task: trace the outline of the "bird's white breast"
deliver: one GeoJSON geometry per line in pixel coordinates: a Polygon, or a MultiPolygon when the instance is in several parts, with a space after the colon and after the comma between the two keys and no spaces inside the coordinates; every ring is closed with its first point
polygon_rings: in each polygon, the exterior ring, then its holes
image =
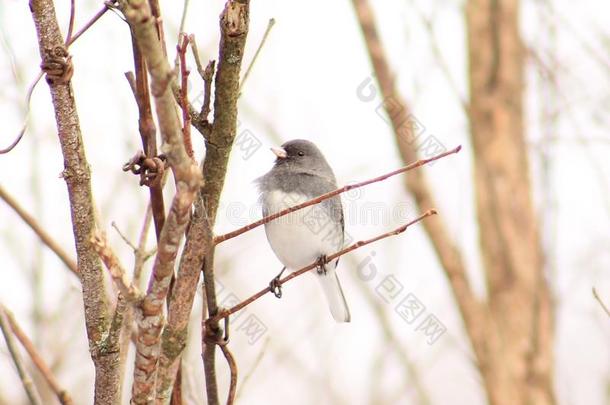
{"type": "MultiPolygon", "coordinates": [[[[294,270],[301,268],[313,262],[322,255],[329,255],[341,249],[343,242],[342,229],[340,223],[331,217],[330,213],[320,205],[314,205],[291,213],[270,222],[265,225],[266,234],[273,251],[282,263],[288,268],[294,270]]],[[[267,193],[264,197],[264,202],[268,215],[299,204],[310,199],[299,193],[287,193],[278,190],[267,193]]]]}

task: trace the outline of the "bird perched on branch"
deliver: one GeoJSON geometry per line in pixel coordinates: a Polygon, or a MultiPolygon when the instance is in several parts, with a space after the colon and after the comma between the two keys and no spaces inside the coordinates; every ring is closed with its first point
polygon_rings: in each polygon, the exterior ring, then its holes
{"type": "MultiPolygon", "coordinates": [[[[350,322],[350,312],[335,269],[339,259],[326,264],[326,256],[342,250],[344,242],[344,216],[340,197],[336,196],[319,203],[288,214],[265,224],[267,238],[274,252],[284,267],[278,276],[271,281],[270,286],[276,296],[281,298],[281,287],[278,283],[282,274],[287,268],[294,271],[318,261],[318,266],[312,271],[320,281],[332,315],[337,322],[350,322]]],[[[257,180],[261,194],[263,215],[267,216],[320,196],[337,188],[336,180],[333,172],[322,153],[312,142],[304,140],[293,140],[283,144],[280,148],[270,148],[277,157],[273,167],[267,174],[257,180]]]]}

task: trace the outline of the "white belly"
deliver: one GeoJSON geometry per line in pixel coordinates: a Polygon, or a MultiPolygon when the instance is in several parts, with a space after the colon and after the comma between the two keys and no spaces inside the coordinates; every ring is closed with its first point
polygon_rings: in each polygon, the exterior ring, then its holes
{"type": "MultiPolygon", "coordinates": [[[[314,262],[322,255],[329,255],[338,251],[342,248],[343,240],[343,233],[340,225],[321,205],[314,205],[294,212],[270,222],[265,225],[266,234],[273,251],[281,262],[289,269],[296,270],[314,262]]],[[[295,193],[288,194],[278,191],[267,193],[264,203],[269,215],[308,200],[305,196],[295,193]]]]}

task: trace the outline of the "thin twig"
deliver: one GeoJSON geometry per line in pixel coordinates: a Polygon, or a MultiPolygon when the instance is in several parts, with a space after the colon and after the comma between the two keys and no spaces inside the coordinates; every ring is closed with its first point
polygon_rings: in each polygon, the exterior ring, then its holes
{"type": "Polygon", "coordinates": [[[30,85],[26,94],[25,103],[26,112],[23,120],[23,124],[18,134],[13,142],[7,147],[3,149],[0,149],[0,154],[5,154],[9,152],[14,149],[21,140],[25,133],[26,132],[29,119],[30,109],[30,104],[33,93],[36,87],[40,80],[43,76],[43,72],[41,70],[37,76],[30,85]]]}
{"type": "Polygon", "coordinates": [[[75,17],[75,0],[70,0],[70,16],[68,30],[66,37],[66,41],[65,39],[66,44],[69,43],[73,33],[75,17]]]}
{"type": "Polygon", "coordinates": [[[189,5],[190,1],[188,0],[184,0],[182,13],[178,33],[179,31],[179,35],[184,32],[188,10],[189,5]]]}
{"type": "MultiPolygon", "coordinates": [[[[152,109],[150,101],[150,90],[146,63],[134,38],[132,36],[132,49],[134,62],[135,80],[129,80],[129,76],[126,74],[131,87],[138,107],[138,124],[140,137],[145,154],[148,158],[154,158],[157,154],[157,141],[156,137],[157,129],[152,114],[152,109]]],[[[164,177],[159,182],[155,181],[149,188],[149,196],[154,222],[157,243],[165,221],[165,206],[163,196],[164,177]]]]}
{"type": "Polygon", "coordinates": [[[146,261],[156,253],[156,247],[148,252],[145,251],[146,247],[146,241],[149,230],[152,217],[152,208],[151,203],[149,203],[146,212],[144,221],[139,236],[137,249],[135,253],[133,282],[135,285],[139,285],[141,277],[142,271],[143,266],[146,261]]]}
{"type": "Polygon", "coordinates": [[[73,35],[69,36],[66,41],[66,46],[70,46],[72,44],[82,35],[106,13],[111,7],[114,2],[109,1],[104,3],[104,7],[97,12],[84,26],[73,35]]]}
{"type": "MultiPolygon", "coordinates": [[[[403,233],[407,228],[429,216],[436,215],[437,211],[434,209],[430,209],[415,219],[393,230],[366,240],[359,241],[346,248],[326,257],[324,264],[317,261],[298,270],[292,273],[278,281],[278,285],[280,286],[297,277],[319,266],[330,262],[337,258],[357,249],[380,240],[403,233]]],[[[216,322],[242,309],[271,291],[271,288],[268,286],[245,300],[228,309],[224,309],[214,316],[210,317],[206,322],[216,322]]]]}
{"type": "Polygon", "coordinates": [[[128,301],[133,302],[139,301],[143,298],[143,294],[128,278],[126,272],[115,255],[109,247],[105,234],[96,230],[91,240],[92,245],[102,260],[112,277],[118,289],[125,297],[128,301]]]}
{"type": "Polygon", "coordinates": [[[132,250],[134,254],[134,278],[132,283],[137,286],[140,278],[142,268],[145,262],[153,256],[157,251],[156,247],[148,251],[145,250],[146,246],[146,238],[151,220],[152,216],[152,212],[150,203],[147,208],[143,225],[138,241],[138,246],[135,246],[120,230],[114,221],[110,225],[115,229],[121,238],[132,250]]]}
{"type": "Polygon", "coordinates": [[[189,45],[190,43],[192,53],[195,60],[198,72],[202,79],[204,78],[204,71],[202,63],[199,54],[198,48],[194,34],[190,34],[189,37],[189,45]]]}
{"type": "Polygon", "coordinates": [[[266,41],[271,30],[275,23],[275,18],[269,19],[267,27],[259,45],[254,55],[252,60],[246,70],[239,86],[238,93],[238,97],[240,96],[244,85],[249,76],[252,69],[266,41]]]}
{"type": "Polygon", "coordinates": [[[358,183],[346,185],[340,188],[324,194],[318,197],[267,216],[259,220],[238,229],[225,234],[214,237],[214,243],[217,244],[240,235],[255,228],[288,214],[306,207],[320,203],[320,202],[345,192],[358,188],[363,187],[369,184],[382,181],[393,176],[409,171],[452,154],[457,153],[461,150],[461,145],[450,150],[437,155],[431,158],[418,160],[406,166],[383,175],[358,183]]]}
{"type": "Polygon", "coordinates": [[[601,299],[598,294],[594,286],[592,289],[592,292],[594,297],[599,303],[607,315],[610,317],[610,311],[608,308],[601,299]]]}
{"type": "Polygon", "coordinates": [[[195,111],[193,106],[189,104],[189,113],[193,124],[202,135],[208,140],[211,129],[211,125],[208,118],[211,110],[210,106],[211,100],[211,88],[215,70],[215,60],[210,60],[204,70],[200,57],[194,33],[189,35],[189,36],[189,41],[196,64],[198,72],[204,83],[203,97],[204,97],[199,114],[195,111]]]}
{"type": "Polygon", "coordinates": [[[184,143],[186,151],[190,158],[194,158],[194,153],[191,138],[191,119],[188,106],[188,77],[190,73],[186,65],[186,53],[189,42],[189,37],[185,34],[180,34],[180,38],[177,47],[177,57],[179,58],[181,82],[181,101],[180,105],[183,115],[183,123],[182,127],[184,143]]]}
{"type": "MultiPolygon", "coordinates": [[[[27,124],[29,119],[30,107],[30,103],[33,92],[43,75],[42,70],[33,81],[31,85],[30,85],[26,94],[25,102],[26,106],[26,112],[22,126],[14,141],[7,147],[3,149],[0,149],[0,154],[6,154],[16,147],[23,137],[27,129],[27,124]]],[[[73,43],[84,33],[110,8],[106,5],[101,10],[73,36],[71,36],[74,20],[74,0],[71,0],[71,12],[69,32],[66,41],[66,47],[73,43]]]]}
{"type": "Polygon", "coordinates": [[[32,405],[40,405],[42,404],[38,393],[31,378],[28,374],[14,339],[13,334],[10,329],[8,317],[3,306],[0,306],[0,328],[4,336],[11,356],[15,365],[25,391],[32,405]]]}
{"type": "Polygon", "coordinates": [[[14,334],[20,342],[30,357],[35,366],[37,367],[51,389],[57,396],[61,404],[66,405],[71,405],[73,402],[71,397],[67,391],[63,388],[61,386],[53,374],[52,370],[48,366],[29,338],[21,328],[14,317],[14,314],[1,304],[0,305],[0,311],[3,311],[14,334]]]}
{"type": "Polygon", "coordinates": [[[432,51],[437,61],[439,67],[446,78],[452,91],[460,104],[466,116],[469,117],[469,110],[470,110],[468,102],[460,92],[457,84],[449,69],[446,59],[444,58],[435,35],[433,24],[432,22],[417,5],[413,0],[411,6],[415,9],[427,32],[429,37],[432,51]]]}
{"type": "Polygon", "coordinates": [[[124,242],[131,248],[134,253],[139,249],[121,232],[117,225],[113,220],[111,223],[111,225],[116,231],[124,242]]]}
{"type": "Polygon", "coordinates": [[[228,395],[226,405],[233,405],[236,397],[237,379],[238,371],[236,362],[233,355],[228,348],[226,344],[222,344],[224,345],[220,345],[221,350],[229,366],[230,372],[230,383],[228,395]]]}
{"type": "Polygon", "coordinates": [[[23,209],[19,203],[9,194],[4,189],[0,184],[0,196],[22,219],[49,249],[54,252],[57,256],[74,274],[78,276],[79,271],[76,263],[68,254],[59,243],[58,244],[33,217],[23,209]]]}
{"type": "Polygon", "coordinates": [[[215,68],[215,60],[210,60],[203,73],[204,87],[204,99],[199,117],[202,122],[209,124],[208,118],[211,110],[210,103],[211,105],[211,89],[212,81],[214,76],[215,68]]]}
{"type": "Polygon", "coordinates": [[[154,23],[157,34],[158,39],[161,44],[162,49],[164,58],[167,60],[167,51],[164,30],[163,25],[163,21],[161,15],[161,11],[160,7],[159,0],[149,0],[149,4],[152,15],[154,18],[154,23]]]}

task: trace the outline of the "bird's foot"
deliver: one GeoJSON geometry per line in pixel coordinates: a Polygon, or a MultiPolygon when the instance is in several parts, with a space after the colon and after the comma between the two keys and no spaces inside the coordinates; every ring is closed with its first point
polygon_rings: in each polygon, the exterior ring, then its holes
{"type": "Polygon", "coordinates": [[[327,259],[326,255],[321,255],[316,262],[317,268],[316,270],[319,275],[326,275],[327,273],[326,262],[327,264],[327,259]]]}
{"type": "Polygon", "coordinates": [[[282,297],[282,290],[280,280],[282,275],[286,268],[284,267],[280,273],[269,282],[269,286],[271,291],[278,299],[282,297]]]}

